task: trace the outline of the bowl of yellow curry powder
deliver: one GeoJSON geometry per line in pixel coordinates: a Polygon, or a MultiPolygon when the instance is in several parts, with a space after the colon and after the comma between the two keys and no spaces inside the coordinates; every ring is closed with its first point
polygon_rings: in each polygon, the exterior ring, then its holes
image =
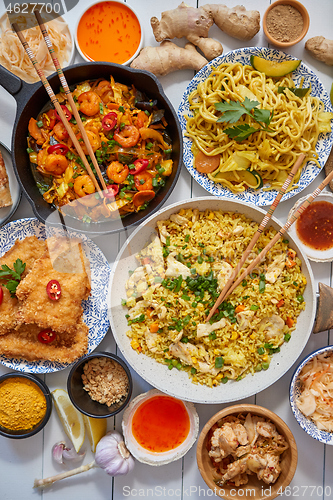
{"type": "Polygon", "coordinates": [[[46,424],[49,419],[51,413],[52,405],[49,389],[45,383],[34,375],[11,372],[0,377],[0,435],[10,438],[18,439],[32,436],[41,430],[46,424]]]}

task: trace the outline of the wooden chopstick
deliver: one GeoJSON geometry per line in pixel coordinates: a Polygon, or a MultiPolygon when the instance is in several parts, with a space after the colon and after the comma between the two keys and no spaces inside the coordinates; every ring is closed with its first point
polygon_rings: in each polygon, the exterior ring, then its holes
{"type": "Polygon", "coordinates": [[[232,273],[207,317],[205,322],[209,321],[214,314],[216,310],[229,293],[228,292],[233,283],[234,280],[244,264],[248,256],[255,245],[274,212],[280,201],[305,158],[305,156],[302,152],[295,163],[273,202],[254,235],[252,239],[232,273]]]}
{"type": "Polygon", "coordinates": [[[229,289],[225,295],[224,300],[230,295],[233,291],[245,278],[260,262],[266,254],[283,235],[313,201],[320,193],[323,189],[333,178],[333,170],[316,189],[307,198],[301,205],[294,214],[292,214],[285,224],[272,239],[260,253],[256,258],[245,270],[242,274],[233,284],[229,289]]]}
{"type": "Polygon", "coordinates": [[[16,22],[11,25],[16,33],[36,71],[49,96],[51,101],[58,113],[80,157],[83,162],[86,169],[96,189],[99,193],[102,198],[104,198],[103,194],[95,176],[92,170],[84,153],[78,140],[65,115],[63,110],[48,81],[46,78],[44,73],[34,55],[29,45],[16,22]]]}
{"type": "Polygon", "coordinates": [[[78,111],[73,98],[66,79],[62,69],[57,58],[51,41],[48,35],[48,33],[38,10],[34,10],[34,13],[40,28],[51,57],[65,93],[72,109],[73,113],[78,125],[81,135],[98,176],[102,186],[105,191],[107,188],[104,179],[101,172],[93,150],[88,138],[87,134],[78,111]]]}

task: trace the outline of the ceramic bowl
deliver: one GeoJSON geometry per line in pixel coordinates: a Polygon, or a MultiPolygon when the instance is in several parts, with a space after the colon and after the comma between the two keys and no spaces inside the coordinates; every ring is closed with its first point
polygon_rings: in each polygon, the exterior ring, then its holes
{"type": "Polygon", "coordinates": [[[121,358],[112,353],[100,351],[92,353],[81,358],[72,368],[69,374],[67,382],[67,390],[70,398],[74,406],[82,413],[93,418],[105,418],[113,416],[120,412],[126,407],[130,400],[132,392],[132,379],[130,371],[128,367],[121,358]],[[85,389],[84,391],[82,377],[84,366],[88,361],[97,358],[107,358],[119,364],[123,369],[127,377],[128,387],[127,393],[120,401],[109,406],[100,403],[92,399],[85,389]]]}
{"type": "MultiPolygon", "coordinates": [[[[116,63],[125,65],[129,65],[138,55],[143,46],[144,36],[141,23],[137,13],[135,11],[128,3],[125,4],[121,1],[116,0],[108,1],[103,0],[101,1],[95,1],[86,8],[79,17],[74,33],[76,46],[78,51],[83,59],[88,62],[95,61],[107,61],[111,63],[116,63]],[[107,30],[107,37],[110,44],[110,49],[112,46],[112,41],[119,37],[114,24],[110,25],[103,24],[103,13],[105,8],[107,9],[112,8],[113,4],[117,7],[117,4],[124,9],[124,15],[127,15],[127,22],[131,22],[131,17],[135,19],[135,24],[140,26],[141,37],[138,46],[132,49],[134,53],[128,53],[128,58],[123,61],[114,60],[111,56],[111,49],[108,53],[111,59],[107,59],[100,57],[93,58],[88,49],[85,50],[83,43],[80,44],[79,35],[83,23],[82,18],[84,15],[91,16],[91,20],[90,37],[94,40],[94,44],[98,44],[99,34],[102,30],[107,30]],[[98,23],[98,28],[95,29],[94,24],[95,20],[94,15],[98,15],[99,16],[98,23]]],[[[125,28],[129,34],[134,27],[128,26],[125,28]]]]}
{"type": "Polygon", "coordinates": [[[292,377],[289,391],[290,403],[293,414],[301,428],[311,437],[325,444],[333,445],[333,432],[327,432],[319,429],[316,425],[310,418],[305,416],[299,409],[296,402],[301,393],[301,382],[299,376],[302,370],[307,363],[319,354],[333,354],[333,346],[327,346],[314,351],[305,358],[303,360],[297,367],[292,377]]]}
{"type": "MultiPolygon", "coordinates": [[[[317,262],[328,262],[333,261],[333,247],[327,250],[321,250],[312,248],[305,244],[299,237],[297,229],[297,219],[290,228],[288,232],[307,256],[311,260],[317,262]]],[[[317,195],[314,201],[314,203],[318,201],[324,201],[329,203],[333,205],[333,193],[328,191],[324,191],[317,195]]],[[[290,211],[288,215],[288,219],[294,214],[307,197],[303,197],[297,200],[297,201],[290,211]]]]}
{"type": "Polygon", "coordinates": [[[25,374],[18,372],[11,372],[5,374],[0,377],[0,387],[3,382],[12,378],[18,378],[24,381],[30,381],[34,383],[42,392],[45,398],[46,406],[46,411],[44,416],[41,421],[32,428],[25,430],[19,430],[15,431],[7,428],[0,425],[0,435],[8,438],[19,439],[31,437],[39,432],[44,428],[50,417],[52,409],[52,402],[50,392],[48,387],[42,380],[35,376],[31,374],[25,374]]]}
{"type": "Polygon", "coordinates": [[[272,500],[278,496],[290,483],[295,473],[297,464],[298,454],[295,440],[290,430],[283,420],[277,415],[266,408],[260,406],[249,404],[240,404],[227,407],[215,414],[205,425],[199,437],[197,445],[197,461],[200,472],[206,484],[222,498],[226,500],[240,500],[244,498],[272,500]],[[222,418],[233,415],[236,416],[241,413],[255,415],[268,419],[275,425],[278,432],[283,435],[289,446],[281,455],[281,472],[276,482],[270,485],[258,480],[255,474],[248,476],[249,480],[247,484],[243,485],[238,488],[233,484],[229,484],[219,487],[214,480],[213,475],[213,466],[210,458],[208,454],[207,444],[212,427],[222,418]]]}
{"type": "Polygon", "coordinates": [[[263,27],[265,35],[269,42],[280,48],[285,48],[290,47],[300,42],[304,37],[308,31],[310,22],[309,15],[304,5],[296,0],[277,0],[271,4],[265,12],[263,18],[263,27]],[[273,36],[268,30],[267,25],[267,17],[270,12],[278,5],[287,5],[293,7],[299,11],[302,16],[303,20],[303,27],[302,31],[298,37],[288,42],[283,42],[276,39],[273,36]]]}

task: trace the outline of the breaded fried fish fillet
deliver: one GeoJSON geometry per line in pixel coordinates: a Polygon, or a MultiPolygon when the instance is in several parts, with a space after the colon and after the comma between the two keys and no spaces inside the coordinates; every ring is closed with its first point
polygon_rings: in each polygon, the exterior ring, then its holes
{"type": "Polygon", "coordinates": [[[72,333],[57,333],[55,339],[49,344],[40,342],[38,338],[41,328],[36,325],[21,325],[18,330],[11,331],[4,335],[0,336],[0,353],[8,357],[12,357],[30,361],[43,360],[49,360],[54,362],[67,363],[71,363],[86,353],[88,345],[88,328],[82,320],[80,320],[72,333]]]}
{"type": "MultiPolygon", "coordinates": [[[[36,236],[30,236],[21,241],[17,240],[11,249],[6,252],[0,259],[0,269],[2,265],[6,265],[13,269],[13,264],[19,259],[26,264],[22,277],[26,276],[30,271],[36,259],[45,253],[46,249],[46,242],[37,238],[36,236]]],[[[16,298],[12,298],[8,290],[3,286],[3,299],[0,308],[0,335],[1,335],[19,326],[20,322],[17,315],[18,313],[18,302],[16,298]]],[[[7,280],[0,280],[0,286],[5,284],[7,280]]]]}

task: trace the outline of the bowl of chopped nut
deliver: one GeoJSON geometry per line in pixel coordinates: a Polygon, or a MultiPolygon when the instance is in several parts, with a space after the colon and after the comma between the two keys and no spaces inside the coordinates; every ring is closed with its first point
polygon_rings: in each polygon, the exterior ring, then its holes
{"type": "Polygon", "coordinates": [[[69,374],[67,382],[67,388],[69,396],[74,406],[81,412],[90,417],[97,418],[101,418],[110,417],[120,412],[126,407],[130,400],[132,392],[132,379],[130,371],[125,362],[119,357],[111,353],[101,351],[92,353],[81,358],[72,368],[69,374]]]}

